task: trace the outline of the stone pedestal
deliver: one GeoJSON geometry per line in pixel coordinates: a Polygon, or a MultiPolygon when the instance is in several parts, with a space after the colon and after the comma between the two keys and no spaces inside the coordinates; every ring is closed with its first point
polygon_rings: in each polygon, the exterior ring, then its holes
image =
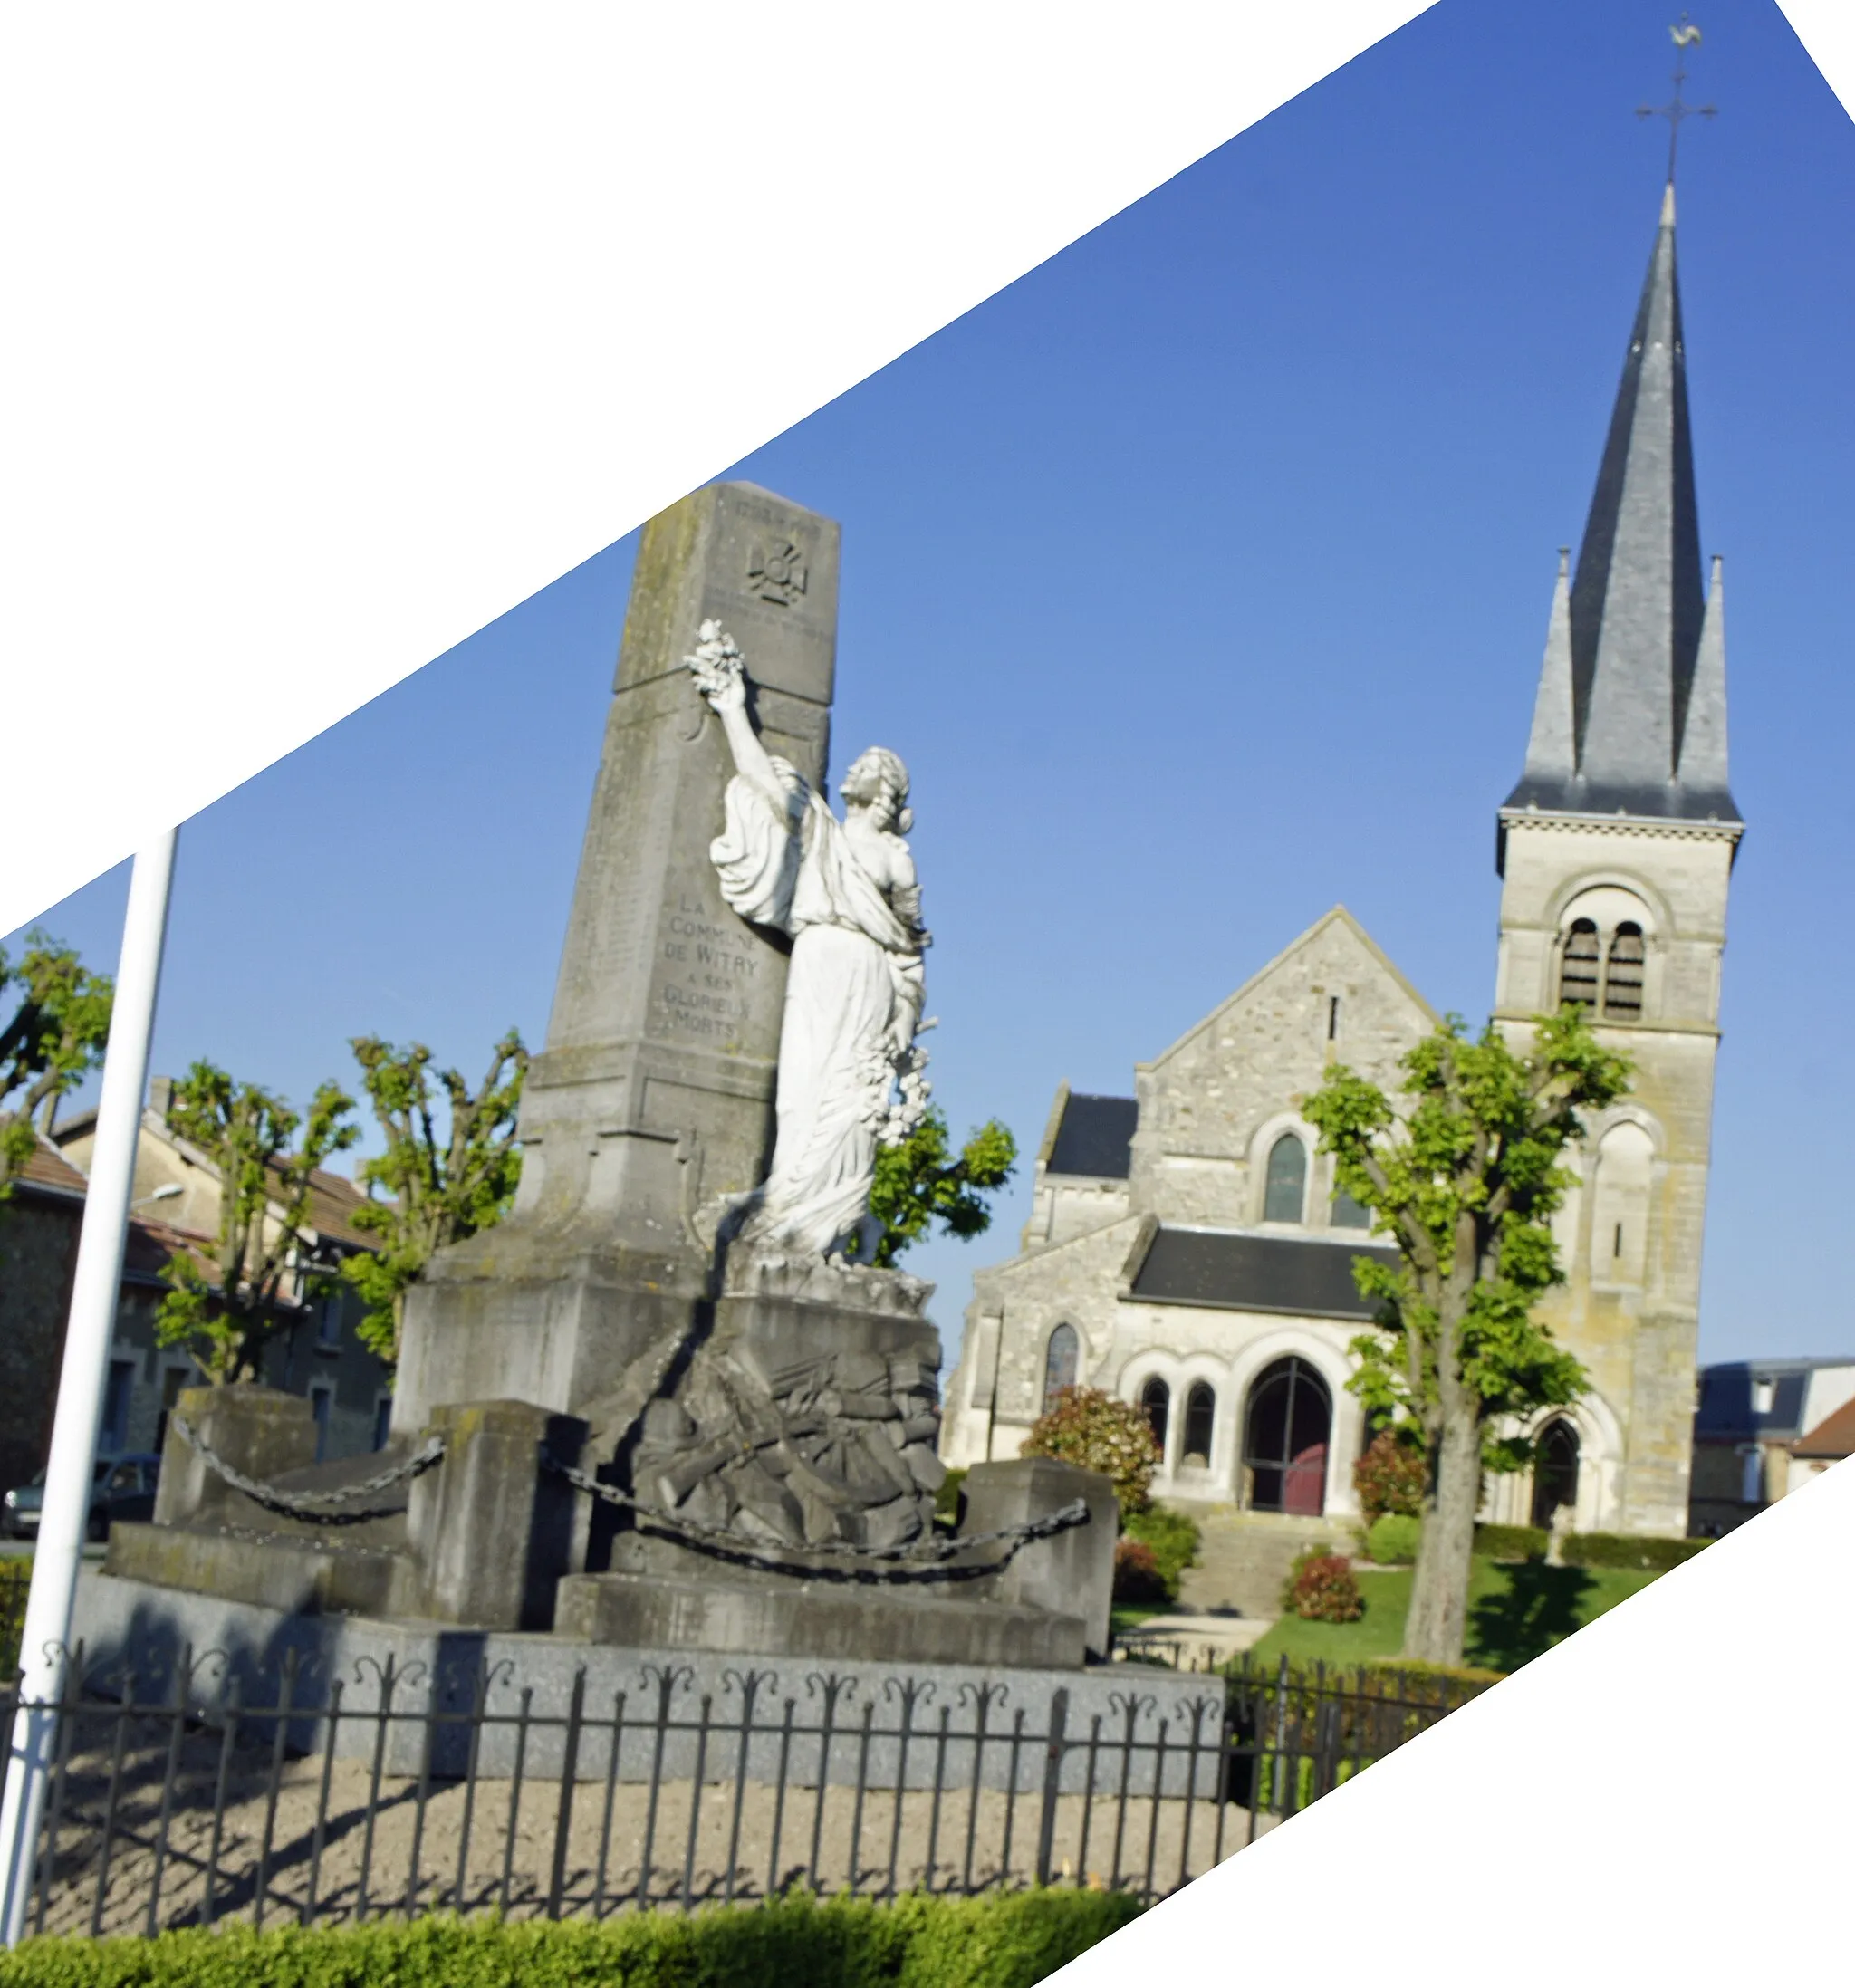
{"type": "Polygon", "coordinates": [[[1081,1497],[1090,1508],[1090,1523],[1032,1544],[1015,1556],[1008,1567],[988,1583],[999,1600],[1079,1616],[1084,1620],[1086,1650],[1092,1660],[1106,1661],[1109,1653],[1115,1546],[1119,1532],[1119,1510],[1110,1478],[1051,1458],[1031,1458],[973,1465],[963,1480],[961,1532],[979,1535],[1048,1516],[1081,1497]]]}
{"type": "Polygon", "coordinates": [[[543,1450],[566,1464],[577,1463],[584,1426],[522,1401],[448,1404],[434,1411],[430,1430],[447,1445],[442,1465],[413,1482],[408,1509],[408,1551],[417,1575],[406,1610],[428,1620],[492,1629],[545,1629],[553,1624],[556,1585],[570,1565],[575,1526],[575,1493],[562,1478],[543,1467],[543,1450]]]}
{"type": "MultiPolygon", "coordinates": [[[[252,1385],[184,1389],[176,1399],[174,1416],[186,1420],[204,1443],[242,1474],[267,1483],[314,1465],[318,1436],[310,1403],[302,1397],[252,1385]]],[[[181,1436],[169,1420],[153,1516],[155,1523],[168,1526],[254,1513],[257,1509],[209,1468],[195,1446],[181,1436]]]]}

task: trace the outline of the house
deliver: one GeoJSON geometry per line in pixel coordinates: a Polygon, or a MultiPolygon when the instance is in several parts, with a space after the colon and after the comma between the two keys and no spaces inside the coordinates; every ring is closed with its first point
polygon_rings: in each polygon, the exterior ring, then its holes
{"type": "MultiPolygon", "coordinates": [[[[163,1266],[184,1251],[207,1282],[216,1281],[220,1187],[217,1170],[208,1157],[179,1136],[168,1122],[172,1081],[157,1077],[139,1128],[121,1300],[99,1440],[104,1451],[159,1449],[168,1412],[181,1388],[199,1382],[187,1349],[157,1346],[152,1316],[167,1289],[163,1266]]],[[[282,1299],[285,1322],[266,1350],[264,1384],[308,1397],[318,1426],[321,1455],[335,1457],[373,1450],[384,1440],[391,1393],[391,1371],[362,1343],[355,1330],[365,1308],[346,1281],[314,1280],[309,1273],[374,1245],[351,1218],[366,1196],[351,1180],[321,1169],[312,1177],[301,1263],[286,1280],[282,1299]]],[[[95,1114],[84,1111],[49,1128],[50,1160],[75,1181],[78,1213],[95,1134],[95,1114]]],[[[54,1307],[61,1347],[65,1305],[54,1307]]],[[[76,1224],[72,1221],[70,1247],[74,1257],[76,1224]]]]}
{"type": "Polygon", "coordinates": [[[1712,1364],[1700,1372],[1694,1426],[1690,1531],[1697,1536],[1717,1535],[1743,1522],[1850,1451],[1834,1447],[1855,1429],[1855,1356],[1758,1359],[1712,1364]]]}

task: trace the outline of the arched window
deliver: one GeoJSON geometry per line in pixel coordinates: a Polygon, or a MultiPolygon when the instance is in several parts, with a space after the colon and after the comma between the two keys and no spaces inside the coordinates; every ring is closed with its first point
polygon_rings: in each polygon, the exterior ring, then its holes
{"type": "Polygon", "coordinates": [[[1357,1230],[1370,1229],[1371,1220],[1370,1212],[1343,1189],[1338,1189],[1334,1195],[1330,1214],[1330,1223],[1332,1227],[1357,1230]]]}
{"type": "Polygon", "coordinates": [[[1592,919],[1581,917],[1574,921],[1566,935],[1562,951],[1560,992],[1560,1004],[1571,1004],[1592,1008],[1597,1004],[1600,956],[1598,929],[1592,919]]]}
{"type": "Polygon", "coordinates": [[[1075,1330],[1067,1323],[1061,1323],[1052,1330],[1047,1345],[1043,1407],[1047,1413],[1062,1388],[1075,1386],[1078,1377],[1080,1342],[1075,1330]]]}
{"type": "Polygon", "coordinates": [[[1305,1145],[1291,1131],[1278,1138],[1270,1150],[1266,1167],[1264,1221],[1300,1224],[1304,1218],[1307,1159],[1305,1145]]]}
{"type": "Polygon", "coordinates": [[[1206,1382],[1199,1381],[1192,1384],[1187,1392],[1184,1423],[1182,1460],[1186,1465],[1208,1468],[1211,1455],[1216,1407],[1215,1391],[1206,1382]]]}
{"type": "Polygon", "coordinates": [[[1249,1508],[1316,1517],[1323,1513],[1327,1455],[1331,1422],[1331,1399],[1324,1381],[1312,1366],[1296,1357],[1288,1357],[1264,1369],[1251,1390],[1245,1423],[1244,1463],[1249,1477],[1249,1508]]]}
{"type": "Polygon", "coordinates": [[[1620,923],[1610,942],[1604,982],[1604,1013],[1607,1019],[1635,1021],[1640,1019],[1643,1003],[1645,946],[1641,927],[1633,922],[1620,923]]]}
{"type": "Polygon", "coordinates": [[[1535,1453],[1531,1523],[1537,1528],[1551,1528],[1555,1513],[1562,1508],[1575,1510],[1580,1465],[1580,1444],[1576,1429],[1564,1419],[1553,1419],[1540,1435],[1535,1453]]]}
{"type": "Polygon", "coordinates": [[[1169,1408],[1169,1388],[1165,1380],[1156,1376],[1149,1378],[1142,1386],[1139,1396],[1139,1405],[1148,1420],[1162,1455],[1165,1452],[1169,1408]]]}

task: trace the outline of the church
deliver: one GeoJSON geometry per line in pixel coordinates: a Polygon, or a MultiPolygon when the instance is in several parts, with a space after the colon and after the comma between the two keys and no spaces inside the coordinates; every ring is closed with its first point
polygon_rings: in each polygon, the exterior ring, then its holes
{"type": "MultiPolygon", "coordinates": [[[[1728,790],[1723,595],[1718,559],[1703,581],[1670,187],[1667,188],[1574,574],[1562,554],[1523,773],[1496,815],[1501,899],[1493,1016],[1514,1033],[1566,1001],[1584,1008],[1602,1041],[1634,1061],[1632,1090],[1591,1124],[1555,1232],[1566,1279],[1540,1309],[1555,1337],[1585,1364],[1589,1391],[1525,1430],[1539,1445],[1531,1472],[1490,1480],[1483,1515],[1491,1521],[1680,1537],[1687,1531],[1699,1288],[1726,899],[1743,823],[1728,790]]],[[[960,1362],[947,1388],[941,1453],[950,1465],[1012,1456],[1058,1388],[1080,1382],[1142,1406],[1164,1451],[1154,1492],[1169,1500],[1312,1518],[1357,1516],[1351,1466],[1366,1440],[1348,1346],[1370,1319],[1352,1279],[1352,1259],[1376,1248],[1366,1213],[1336,1187],[1300,1105],[1338,1060],[1393,1091],[1400,1057],[1438,1018],[1348,911],[1334,908],[1181,1039],[1137,1069],[1130,1098],[1058,1092],[1035,1162],[1033,1208],[1014,1258],[976,1273],[960,1362]]]]}

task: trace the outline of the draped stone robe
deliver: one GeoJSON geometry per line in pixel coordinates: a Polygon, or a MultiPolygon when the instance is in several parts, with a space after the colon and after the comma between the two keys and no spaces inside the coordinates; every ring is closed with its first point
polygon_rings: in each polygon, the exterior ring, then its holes
{"type": "Polygon", "coordinates": [[[760,787],[737,775],[726,789],[726,831],[710,848],[726,900],[744,918],[786,932],[793,939],[777,1072],[775,1146],[771,1172],[761,1186],[735,1201],[724,1226],[734,1238],[822,1256],[841,1246],[867,1216],[879,1130],[886,1120],[899,1068],[914,1038],[924,998],[923,932],[862,867],[844,826],[788,763],[772,760],[787,798],[782,811],[760,787]]]}

